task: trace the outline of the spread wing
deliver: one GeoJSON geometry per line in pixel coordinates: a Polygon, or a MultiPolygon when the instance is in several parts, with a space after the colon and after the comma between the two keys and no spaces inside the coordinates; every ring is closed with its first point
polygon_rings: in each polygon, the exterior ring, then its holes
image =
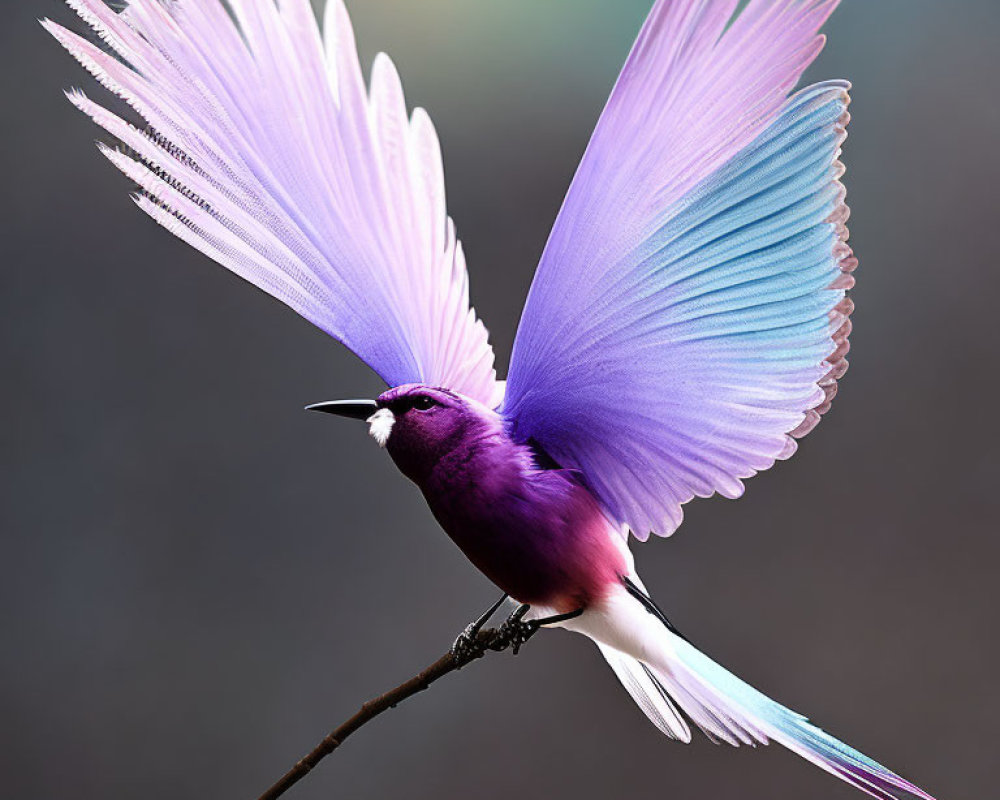
{"type": "Polygon", "coordinates": [[[444,386],[495,406],[498,390],[487,332],[470,307],[464,257],[446,208],[440,146],[428,115],[420,108],[408,117],[398,73],[386,55],[376,57],[369,89],[363,82],[351,26],[342,0],[329,0],[322,37],[308,0],[131,0],[116,14],[100,0],[67,0],[106,45],[100,47],[47,20],[42,24],[107,88],[124,100],[148,127],[140,129],[75,91],[69,99],[126,147],[121,151],[101,145],[105,155],[141,188],[135,198],[140,208],[178,237],[283,302],[354,351],[390,385],[418,382],[444,386]]]}
{"type": "Polygon", "coordinates": [[[808,432],[828,408],[844,370],[851,303],[845,297],[856,262],[848,248],[840,147],[845,137],[849,84],[834,81],[788,95],[824,44],[818,31],[839,0],[751,0],[735,18],[738,0],[657,0],[596,129],[547,244],[519,324],[503,409],[516,438],[538,442],[559,464],[581,470],[612,516],[644,540],[651,531],[668,536],[682,523],[682,504],[697,496],[740,496],[743,480],[793,454],[796,438],[808,432]]]}

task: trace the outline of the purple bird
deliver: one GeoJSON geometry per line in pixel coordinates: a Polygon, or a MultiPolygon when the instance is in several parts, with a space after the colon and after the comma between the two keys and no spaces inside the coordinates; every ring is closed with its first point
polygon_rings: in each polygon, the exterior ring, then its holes
{"type": "MultiPolygon", "coordinates": [[[[465,259],[446,209],[440,148],[430,118],[421,108],[408,115],[398,74],[388,56],[378,55],[366,86],[343,0],[328,1],[321,33],[308,0],[128,0],[118,13],[99,0],[66,0],[103,42],[101,47],[47,20],[43,24],[104,86],[126,102],[145,124],[139,128],[75,90],[68,98],[125,147],[100,150],[136,184],[136,205],[174,234],[284,303],[355,352],[392,387],[374,401],[337,401],[311,408],[368,421],[372,435],[423,493],[437,521],[474,564],[519,606],[503,628],[515,647],[544,625],[578,631],[593,640],[640,708],[663,733],[687,743],[693,723],[712,739],[735,745],[777,742],[876,798],[930,795],[752,688],[704,655],[675,629],[649,596],[634,568],[627,537],[670,536],[682,522],[682,505],[697,496],[739,497],[746,479],[791,455],[829,407],[847,365],[853,272],[840,155],[848,121],[849,83],[836,80],[793,90],[825,43],[819,31],[839,0],[657,0],[603,112],[548,241],[522,315],[506,384],[497,380],[486,330],[469,305],[465,259]]],[[[455,644],[472,648],[478,621],[455,644]]]]}

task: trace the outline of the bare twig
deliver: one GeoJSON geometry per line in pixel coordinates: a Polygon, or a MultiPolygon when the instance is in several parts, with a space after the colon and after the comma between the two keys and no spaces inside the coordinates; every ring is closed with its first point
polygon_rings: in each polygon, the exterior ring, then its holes
{"type": "Polygon", "coordinates": [[[479,658],[487,652],[506,649],[508,645],[503,633],[495,628],[479,631],[475,640],[476,646],[468,648],[460,656],[450,651],[412,678],[394,689],[363,704],[358,712],[330,733],[307,755],[300,760],[277,782],[261,796],[258,800],[275,800],[311,771],[324,758],[341,745],[346,738],[379,715],[412,696],[426,689],[437,680],[479,658]]]}

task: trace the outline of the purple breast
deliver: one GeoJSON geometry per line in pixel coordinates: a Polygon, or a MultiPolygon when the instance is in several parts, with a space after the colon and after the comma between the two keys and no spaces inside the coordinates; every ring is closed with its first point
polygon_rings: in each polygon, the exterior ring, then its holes
{"type": "Polygon", "coordinates": [[[566,470],[536,469],[527,450],[507,440],[494,440],[468,448],[462,448],[443,459],[421,488],[435,517],[464,553],[491,581],[520,602],[548,606],[564,612],[574,610],[605,594],[626,570],[624,557],[614,542],[615,535],[592,494],[566,470]]]}

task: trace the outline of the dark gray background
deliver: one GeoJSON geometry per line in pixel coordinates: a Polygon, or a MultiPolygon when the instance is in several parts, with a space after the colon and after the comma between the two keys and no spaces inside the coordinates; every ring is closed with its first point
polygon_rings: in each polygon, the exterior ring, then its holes
{"type": "MultiPolygon", "coordinates": [[[[130,206],[127,183],[95,152],[96,130],[62,98],[63,87],[92,84],[34,23],[37,16],[72,17],[56,0],[6,3],[0,41],[3,129],[0,450],[0,793],[5,798],[252,798],[359,702],[407,677],[433,658],[495,593],[436,527],[420,497],[358,426],[302,413],[306,402],[376,392],[379,384],[349,354],[291,313],[168,236],[130,206]]],[[[861,259],[851,373],[832,414],[791,461],[752,481],[743,501],[697,501],[676,537],[636,548],[644,579],[681,629],[741,675],[943,798],[989,797],[996,782],[998,511],[997,349],[1000,7],[994,0],[847,0],[827,28],[832,40],[810,77],[850,77],[856,85],[847,161],[854,246],[861,259]]],[[[469,253],[474,295],[505,366],[521,302],[560,199],[650,0],[372,0],[351,3],[366,64],[379,47],[394,54],[412,102],[430,108],[443,140],[453,212],[469,253]]],[[[557,632],[541,636],[518,658],[488,658],[367,728],[295,791],[295,798],[792,798],[845,798],[861,796],[781,749],[731,751],[698,738],[690,748],[666,741],[640,716],[588,641],[557,632]]]]}

